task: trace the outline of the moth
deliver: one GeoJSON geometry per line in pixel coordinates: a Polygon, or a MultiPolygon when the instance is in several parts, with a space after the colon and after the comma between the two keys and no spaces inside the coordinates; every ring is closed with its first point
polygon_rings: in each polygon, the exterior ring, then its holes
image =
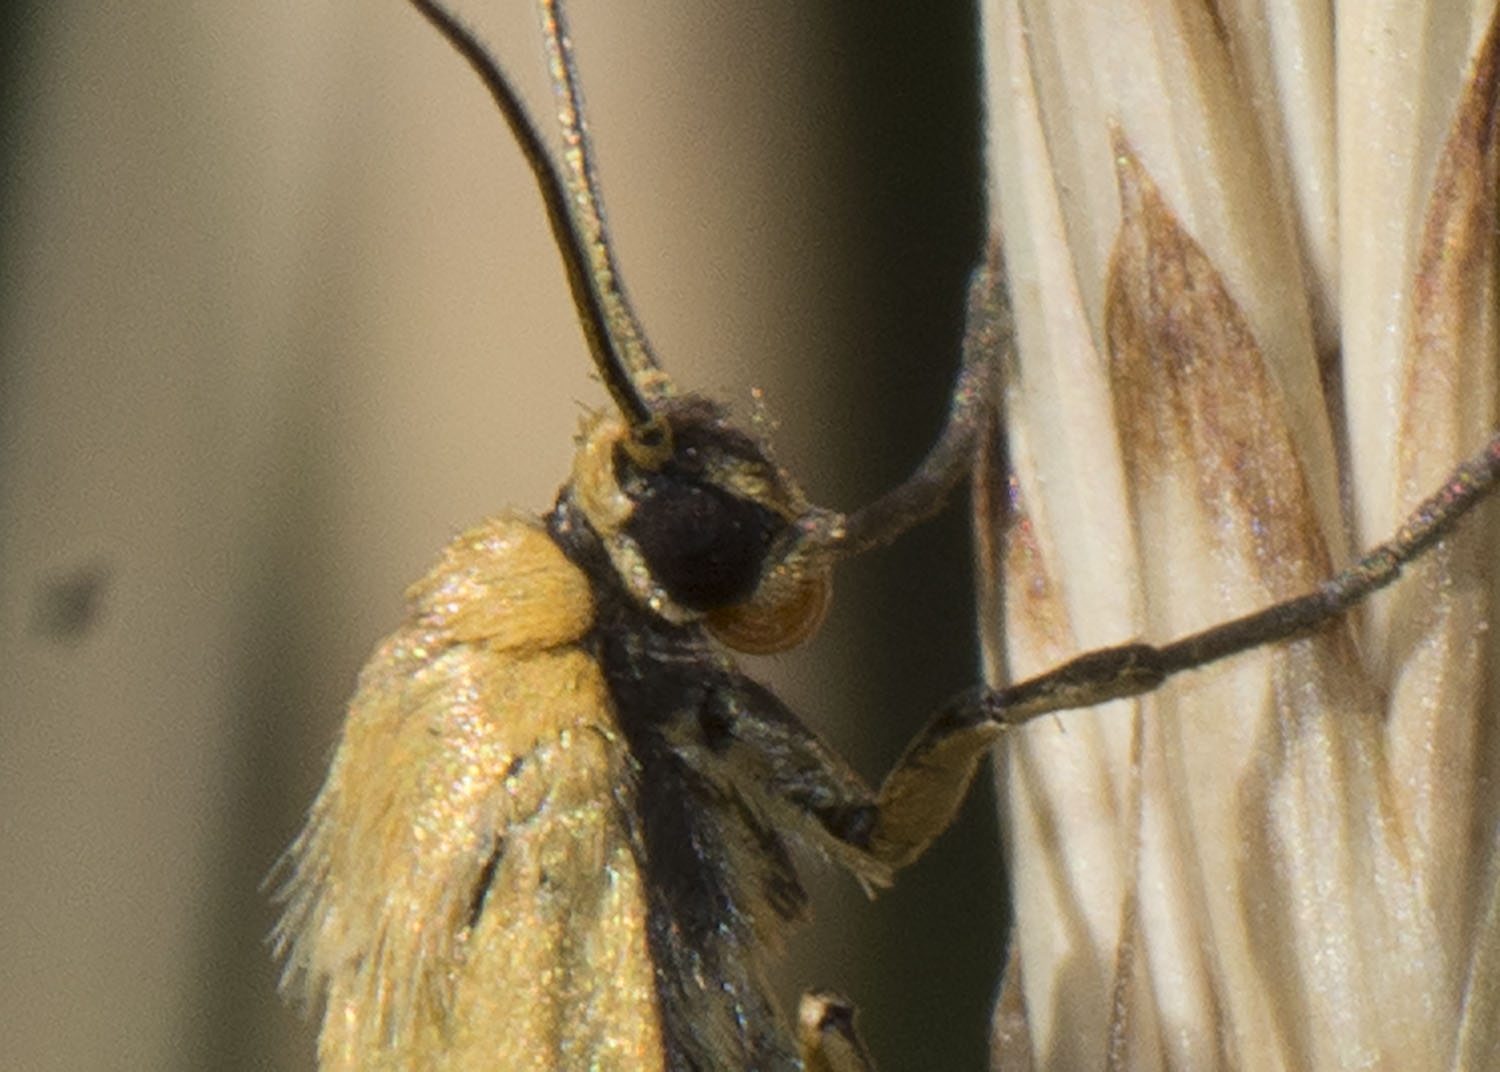
{"type": "Polygon", "coordinates": [[[974,274],[969,328],[946,428],[911,478],[864,508],[847,514],[814,506],[756,433],[737,426],[718,403],[674,386],[620,292],[596,188],[561,0],[541,0],[566,152],[560,171],[507,76],[468,29],[433,0],[412,1],[480,75],[536,176],[596,369],[612,402],[585,423],[570,478],[546,515],[502,514],[463,532],[408,594],[408,620],[379,646],[362,672],[327,779],[289,856],[276,949],[325,1004],[318,1052],[323,1069],[871,1069],[846,1001],[826,991],[804,998],[795,1031],[783,1018],[765,982],[765,959],[806,905],[789,846],[798,842],[839,863],[872,889],[886,884],[945,830],[980,764],[1003,732],[1043,714],[1148,692],[1174,673],[1318,628],[1391,579],[1487,493],[1500,469],[1500,436],[1423,505],[1398,535],[1315,592],[1162,646],[1133,643],[1089,653],[1039,677],[999,690],[976,688],[952,699],[921,731],[878,789],[872,789],[770,692],[740,672],[731,654],[780,652],[807,640],[824,617],[835,565],[930,517],[966,475],[979,433],[993,416],[995,357],[1009,345],[1004,279],[997,259],[974,274]]]}

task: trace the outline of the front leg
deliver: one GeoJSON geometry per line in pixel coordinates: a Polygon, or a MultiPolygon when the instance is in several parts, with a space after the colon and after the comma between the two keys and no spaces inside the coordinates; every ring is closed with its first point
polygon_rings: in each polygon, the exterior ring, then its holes
{"type": "MultiPolygon", "coordinates": [[[[914,859],[949,825],[982,758],[1002,730],[984,707],[985,693],[976,690],[950,703],[915,740],[877,795],[769,692],[749,679],[729,674],[702,695],[701,701],[662,727],[671,748],[697,772],[757,819],[757,828],[810,843],[849,869],[869,887],[887,883],[895,870],[914,859]]],[[[807,1072],[872,1072],[874,1065],[854,1029],[852,1005],[829,994],[810,994],[803,997],[798,1018],[798,1047],[807,1072]]],[[[743,863],[734,872],[743,879],[751,873],[743,863]]]]}
{"type": "Polygon", "coordinates": [[[1439,491],[1421,503],[1392,538],[1365,553],[1356,563],[1305,595],[1281,602],[1160,646],[1134,642],[1088,652],[1034,678],[997,690],[974,689],[951,700],[916,738],[884,782],[878,798],[878,819],[867,847],[873,857],[893,872],[915,860],[952,821],[982,758],[1006,727],[1019,726],[1045,714],[1139,696],[1154,690],[1171,677],[1260,646],[1306,636],[1328,625],[1372,592],[1395,581],[1404,566],[1442,537],[1500,481],[1500,435],[1494,436],[1482,451],[1457,467],[1439,491]]]}
{"type": "Polygon", "coordinates": [[[1004,725],[995,719],[986,702],[991,694],[984,690],[971,690],[950,700],[913,741],[885,779],[877,799],[877,818],[866,850],[892,872],[911,864],[952,823],[980,764],[1004,730],[1004,725]]]}

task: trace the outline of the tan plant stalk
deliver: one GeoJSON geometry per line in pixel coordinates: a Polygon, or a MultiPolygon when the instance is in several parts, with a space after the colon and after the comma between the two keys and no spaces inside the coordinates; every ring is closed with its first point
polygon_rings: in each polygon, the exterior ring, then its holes
{"type": "MultiPolygon", "coordinates": [[[[1018,348],[1006,371],[1003,442],[995,443],[979,501],[989,674],[1018,680],[1079,651],[1136,637],[1160,642],[1301,592],[1390,531],[1497,424],[1495,218],[1498,35],[1495,4],[1385,0],[1338,4],[1121,0],[991,0],[985,6],[994,221],[1013,288],[1018,348]]],[[[1042,720],[1010,736],[998,775],[1017,920],[1014,950],[995,1026],[996,1069],[1444,1069],[1500,1067],[1500,935],[1495,850],[1500,805],[1491,609],[1496,557],[1492,511],[1483,512],[1360,614],[1313,637],[1195,673],[1143,700],[1042,720]]]]}

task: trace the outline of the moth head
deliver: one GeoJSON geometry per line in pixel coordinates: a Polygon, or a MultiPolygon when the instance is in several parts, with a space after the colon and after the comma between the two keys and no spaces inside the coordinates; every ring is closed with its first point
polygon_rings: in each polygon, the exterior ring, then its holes
{"type": "Polygon", "coordinates": [[[829,599],[832,550],[843,534],[843,516],[812,508],[794,482],[772,461],[764,443],[729,424],[722,409],[699,397],[674,392],[621,288],[594,178],[594,165],[563,15],[555,5],[548,7],[547,27],[559,117],[568,149],[559,170],[514,86],[482,42],[436,0],[415,0],[416,6],[471,64],[490,92],[536,178],[593,363],[614,404],[614,412],[586,423],[569,495],[603,542],[627,592],[672,623],[701,622],[734,649],[752,653],[781,651],[806,639],[820,624],[829,599]]]}
{"type": "Polygon", "coordinates": [[[624,587],[641,603],[672,623],[701,622],[731,649],[757,654],[785,650],[807,639],[822,622],[831,594],[832,558],[823,551],[826,531],[840,523],[839,516],[812,506],[790,475],[773,461],[766,443],[730,422],[723,407],[701,396],[656,396],[651,420],[633,425],[616,414],[600,414],[585,422],[573,476],[572,498],[604,545],[624,587]]]}

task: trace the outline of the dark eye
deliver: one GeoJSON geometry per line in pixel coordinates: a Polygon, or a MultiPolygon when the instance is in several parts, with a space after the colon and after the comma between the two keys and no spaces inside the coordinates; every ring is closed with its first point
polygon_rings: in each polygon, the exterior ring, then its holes
{"type": "Polygon", "coordinates": [[[648,478],[624,531],[637,543],[655,579],[675,602],[691,610],[705,611],[747,600],[756,590],[769,547],[785,522],[754,502],[734,495],[718,486],[664,473],[648,478]]]}

